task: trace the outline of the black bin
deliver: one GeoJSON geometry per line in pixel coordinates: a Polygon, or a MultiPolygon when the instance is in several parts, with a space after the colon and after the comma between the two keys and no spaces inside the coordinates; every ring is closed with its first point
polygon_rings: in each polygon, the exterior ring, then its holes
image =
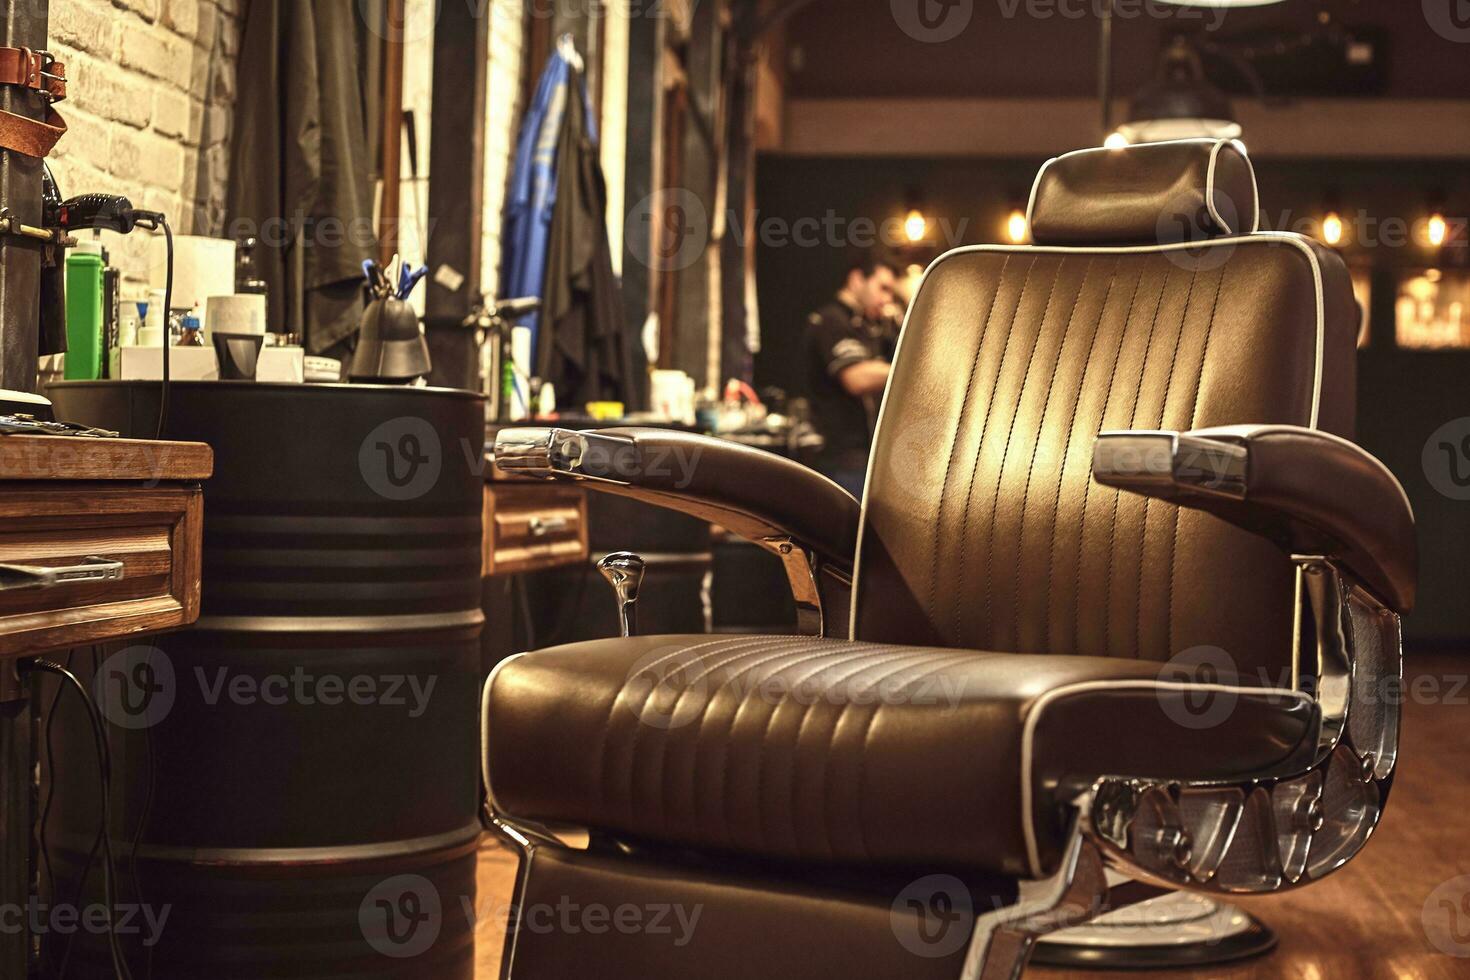
{"type": "MultiPolygon", "coordinates": [[[[164,980],[376,977],[473,980],[477,819],[483,405],[467,392],[366,386],[310,386],[220,382],[172,384],[165,438],[208,442],[215,450],[215,475],[205,486],[202,616],[196,627],[130,647],[73,653],[73,664],[101,699],[110,721],[114,754],[113,821],[120,903],[145,903],[165,924],[122,937],[134,973],[164,980]]],[[[57,900],[69,902],[99,821],[91,735],[76,699],[64,696],[56,730],[56,794],[47,835],[57,900]]],[[[49,389],[60,417],[151,438],[159,415],[157,382],[62,383],[49,389]]],[[[106,944],[99,936],[79,935],[68,976],[112,978],[106,944]]],[[[47,969],[54,972],[69,940],[47,936],[47,969]]],[[[100,872],[94,868],[84,901],[101,901],[100,872]]]]}

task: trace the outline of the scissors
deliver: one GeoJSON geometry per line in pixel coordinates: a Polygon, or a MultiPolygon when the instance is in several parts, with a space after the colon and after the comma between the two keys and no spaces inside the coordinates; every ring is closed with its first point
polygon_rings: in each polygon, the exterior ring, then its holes
{"type": "Polygon", "coordinates": [[[429,271],[427,266],[421,266],[415,270],[405,264],[400,273],[398,291],[397,295],[400,300],[407,300],[422,279],[426,277],[429,271]]]}
{"type": "Polygon", "coordinates": [[[374,299],[396,298],[406,301],[417,286],[428,274],[428,267],[424,266],[414,269],[396,255],[386,270],[381,267],[372,259],[363,262],[364,274],[374,299]],[[397,269],[396,286],[392,283],[392,272],[397,269]]]}
{"type": "Polygon", "coordinates": [[[363,262],[364,273],[370,291],[374,299],[380,299],[387,298],[391,293],[387,279],[382,270],[374,260],[369,259],[363,262]]]}

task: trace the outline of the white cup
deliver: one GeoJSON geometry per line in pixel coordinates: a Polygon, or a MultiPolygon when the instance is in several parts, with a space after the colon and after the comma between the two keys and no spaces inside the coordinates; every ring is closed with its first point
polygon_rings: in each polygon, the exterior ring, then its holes
{"type": "Polygon", "coordinates": [[[215,333],[238,334],[262,334],[266,333],[267,307],[267,297],[259,294],[240,294],[225,296],[211,296],[206,300],[203,326],[206,333],[212,337],[215,333]]]}

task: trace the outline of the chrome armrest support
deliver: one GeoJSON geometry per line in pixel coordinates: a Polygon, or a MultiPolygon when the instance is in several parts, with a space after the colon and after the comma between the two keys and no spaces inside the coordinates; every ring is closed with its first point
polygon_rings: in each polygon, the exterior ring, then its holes
{"type": "Polygon", "coordinates": [[[1314,761],[1305,768],[1246,774],[1234,781],[1199,782],[1150,780],[1118,776],[1095,781],[1086,800],[1083,833],[1113,866],[1134,879],[1166,887],[1227,894],[1267,894],[1318,880],[1343,866],[1364,847],[1377,826],[1393,783],[1400,723],[1399,699],[1402,677],[1399,617],[1329,561],[1316,556],[1298,556],[1298,658],[1292,686],[1312,696],[1318,709],[1319,727],[1314,761]]]}
{"type": "Polygon", "coordinates": [[[827,636],[822,597],[819,583],[820,563],[816,555],[790,538],[769,538],[757,543],[780,559],[788,580],[797,613],[797,631],[799,635],[827,636]]]}
{"type": "Polygon", "coordinates": [[[501,430],[492,452],[495,465],[506,473],[537,479],[584,482],[591,489],[625,496],[659,507],[673,509],[722,526],[772,553],[781,561],[797,608],[798,632],[807,635],[841,636],[845,630],[859,509],[857,502],[828,479],[789,460],[711,439],[657,430],[630,429],[590,431],[530,427],[501,430]],[[804,507],[792,507],[793,499],[805,497],[812,502],[804,507]]]}
{"type": "Polygon", "coordinates": [[[1353,637],[1349,608],[1349,588],[1343,577],[1326,558],[1315,556],[1297,556],[1295,560],[1298,589],[1296,608],[1298,620],[1294,645],[1294,669],[1293,686],[1312,694],[1317,704],[1320,720],[1317,757],[1319,763],[1334,751],[1343,737],[1351,704],[1353,663],[1353,637]]]}

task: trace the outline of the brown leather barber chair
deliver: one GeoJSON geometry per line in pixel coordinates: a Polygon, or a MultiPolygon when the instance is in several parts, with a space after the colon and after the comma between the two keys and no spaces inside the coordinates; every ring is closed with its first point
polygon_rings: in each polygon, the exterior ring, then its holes
{"type": "MultiPolygon", "coordinates": [[[[1172,891],[1248,896],[1312,884],[1347,863],[1373,834],[1394,777],[1399,716],[1384,688],[1400,675],[1399,617],[1414,603],[1416,551],[1411,507],[1393,475],[1354,444],[1356,306],[1339,256],[1302,236],[1258,232],[1254,172],[1239,143],[1195,140],[1065,154],[1041,169],[1030,210],[1035,245],[961,247],[929,269],[903,332],[861,505],[825,478],[777,457],[706,438],[641,429],[506,431],[495,450],[501,468],[637,498],[702,517],[765,545],[785,561],[807,636],[632,636],[538,651],[501,663],[484,690],[484,737],[489,819],[524,855],[503,973],[509,978],[1017,977],[1038,937],[1172,891]]],[[[630,604],[637,580],[613,569],[630,604]]]]}

